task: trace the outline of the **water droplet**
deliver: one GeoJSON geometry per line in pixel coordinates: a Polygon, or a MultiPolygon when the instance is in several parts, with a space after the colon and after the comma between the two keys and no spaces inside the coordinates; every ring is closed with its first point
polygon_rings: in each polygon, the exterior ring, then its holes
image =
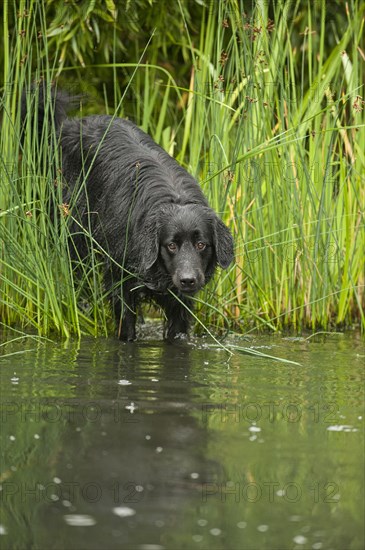
{"type": "Polygon", "coordinates": [[[298,535],[294,537],[293,540],[295,543],[301,545],[306,544],[308,539],[305,537],[301,535],[298,535]]]}
{"type": "Polygon", "coordinates": [[[247,522],[241,521],[242,522],[238,522],[237,525],[238,528],[242,529],[246,528],[247,524],[247,522]]]}
{"type": "Polygon", "coordinates": [[[136,512],[134,509],[127,507],[114,507],[113,509],[113,513],[121,518],[128,517],[132,516],[136,514],[136,512]]]}
{"type": "Polygon", "coordinates": [[[165,524],[166,523],[162,520],[156,520],[155,523],[156,526],[160,528],[164,526],[165,524]]]}
{"type": "Polygon", "coordinates": [[[67,524],[71,526],[79,527],[92,526],[96,524],[97,522],[92,516],[79,514],[69,514],[64,516],[64,519],[67,524]]]}

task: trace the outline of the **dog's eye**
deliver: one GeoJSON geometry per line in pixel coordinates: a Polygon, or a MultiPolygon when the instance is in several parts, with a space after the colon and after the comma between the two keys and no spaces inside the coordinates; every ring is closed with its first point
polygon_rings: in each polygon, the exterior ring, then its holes
{"type": "Polygon", "coordinates": [[[167,247],[170,252],[175,252],[177,250],[177,246],[176,243],[172,242],[168,244],[167,247]]]}
{"type": "Polygon", "coordinates": [[[197,242],[195,246],[196,246],[197,250],[200,250],[201,251],[205,249],[206,248],[206,244],[203,242],[199,242],[201,241],[197,242]]]}

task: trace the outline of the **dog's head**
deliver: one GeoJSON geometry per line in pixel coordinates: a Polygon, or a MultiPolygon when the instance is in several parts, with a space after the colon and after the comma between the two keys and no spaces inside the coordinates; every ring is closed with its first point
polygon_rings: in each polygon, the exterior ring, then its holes
{"type": "MultiPolygon", "coordinates": [[[[228,229],[211,208],[197,204],[180,205],[172,204],[159,209],[147,223],[141,261],[141,272],[145,274],[156,272],[163,273],[164,286],[176,289],[185,294],[192,294],[200,290],[211,277],[217,264],[226,269],[233,259],[233,239],[228,229]]],[[[156,281],[147,276],[146,285],[153,289],[161,288],[161,281],[156,281]]]]}

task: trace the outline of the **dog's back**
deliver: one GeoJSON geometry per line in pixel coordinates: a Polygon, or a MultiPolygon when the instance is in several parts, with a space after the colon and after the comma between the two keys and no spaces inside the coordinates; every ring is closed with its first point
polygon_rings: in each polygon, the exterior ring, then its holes
{"type": "Polygon", "coordinates": [[[209,205],[195,179],[185,170],[147,134],[141,130],[131,121],[105,115],[89,116],[85,118],[67,118],[67,111],[75,105],[81,96],[71,96],[60,90],[42,85],[31,89],[23,94],[21,106],[23,124],[27,122],[30,117],[32,122],[35,110],[39,137],[43,134],[46,118],[50,132],[55,130],[61,144],[62,156],[62,169],[67,188],[71,191],[87,177],[87,187],[90,202],[95,205],[102,194],[112,192],[117,194],[123,203],[124,198],[133,196],[136,201],[139,196],[141,201],[157,205],[159,201],[180,204],[195,203],[209,205]]]}
{"type": "Polygon", "coordinates": [[[195,203],[200,204],[208,204],[196,180],[145,133],[129,120],[104,116],[91,116],[83,119],[68,119],[63,122],[61,134],[62,157],[65,177],[70,181],[75,181],[75,175],[93,175],[88,182],[88,189],[96,199],[101,192],[100,183],[106,184],[108,190],[121,194],[120,198],[126,196],[140,196],[145,203],[152,201],[156,204],[160,199],[164,202],[173,202],[177,204],[195,203]]]}

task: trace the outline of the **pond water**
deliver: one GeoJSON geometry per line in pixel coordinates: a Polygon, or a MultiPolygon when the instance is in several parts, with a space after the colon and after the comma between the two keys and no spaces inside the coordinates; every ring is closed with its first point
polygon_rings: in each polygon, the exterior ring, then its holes
{"type": "Polygon", "coordinates": [[[298,365],[236,352],[229,360],[227,352],[215,348],[203,337],[171,346],[153,337],[128,345],[113,339],[83,339],[79,342],[42,343],[30,338],[0,347],[3,357],[0,361],[1,387],[1,499],[0,544],[2,549],[172,549],[282,550],[291,549],[364,549],[364,343],[357,334],[314,337],[310,339],[260,336],[230,342],[299,363],[298,365]]]}

